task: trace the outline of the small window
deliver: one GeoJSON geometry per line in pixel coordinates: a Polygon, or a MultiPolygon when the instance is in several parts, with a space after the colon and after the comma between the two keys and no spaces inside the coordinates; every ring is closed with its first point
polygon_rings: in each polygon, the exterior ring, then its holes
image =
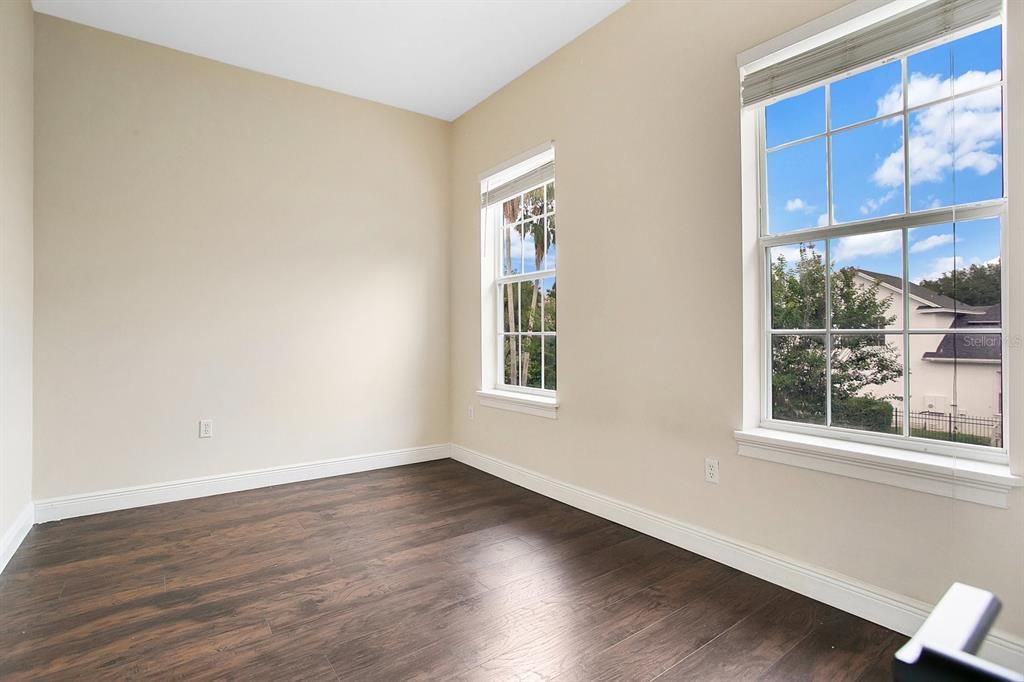
{"type": "Polygon", "coordinates": [[[481,183],[483,240],[485,253],[482,281],[485,298],[485,311],[483,315],[484,363],[483,388],[494,388],[548,397],[554,396],[557,386],[557,272],[558,254],[554,149],[547,149],[486,178],[481,183]]]}

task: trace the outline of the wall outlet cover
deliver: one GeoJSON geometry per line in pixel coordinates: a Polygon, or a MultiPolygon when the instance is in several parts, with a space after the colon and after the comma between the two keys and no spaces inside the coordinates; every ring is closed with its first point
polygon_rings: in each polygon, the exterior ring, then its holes
{"type": "Polygon", "coordinates": [[[705,458],[705,481],[716,484],[719,484],[719,460],[716,458],[705,458]]]}

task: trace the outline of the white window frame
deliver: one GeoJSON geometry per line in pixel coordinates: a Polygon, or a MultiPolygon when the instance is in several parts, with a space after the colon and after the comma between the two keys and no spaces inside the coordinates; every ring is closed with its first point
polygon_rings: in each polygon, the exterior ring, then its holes
{"type": "MultiPolygon", "coordinates": [[[[557,418],[558,399],[556,390],[505,384],[504,379],[504,338],[502,285],[528,281],[540,281],[557,276],[557,267],[534,272],[503,275],[501,234],[503,226],[501,207],[505,200],[481,207],[481,384],[478,392],[480,405],[549,418],[557,418]]],[[[485,195],[488,189],[516,179],[545,164],[554,161],[554,142],[547,142],[496,167],[481,174],[481,194],[485,195]]],[[[555,180],[551,178],[533,184],[514,195],[520,196],[555,180]]],[[[557,330],[550,332],[540,330],[535,334],[543,339],[558,336],[557,330]]],[[[559,346],[556,341],[556,359],[559,346]]],[[[544,218],[549,215],[545,207],[544,218]]]]}
{"type": "MultiPolygon", "coordinates": [[[[895,54],[885,60],[833,75],[826,80],[741,109],[743,255],[744,385],[743,428],[736,432],[739,454],[1005,508],[1009,489],[1024,484],[1024,479],[1011,475],[1008,459],[1011,431],[1020,427],[1010,423],[1010,356],[1005,352],[1010,308],[1008,278],[1009,267],[1007,157],[1007,91],[1006,16],[895,54]],[[770,273],[768,255],[770,246],[800,241],[825,240],[869,231],[874,232],[983,217],[1001,218],[1002,312],[1000,332],[1005,340],[1002,364],[1004,436],[1003,448],[946,443],[902,435],[876,434],[831,426],[805,425],[771,418],[770,273]],[[766,168],[764,109],[771,104],[897,59],[903,60],[904,154],[909,153],[907,112],[916,109],[907,104],[906,56],[998,23],[1003,23],[1003,67],[999,87],[1003,88],[1003,199],[911,213],[905,195],[905,213],[889,217],[834,225],[831,207],[831,154],[828,158],[829,225],[773,235],[767,233],[766,168]]],[[[740,75],[845,35],[866,25],[905,10],[908,3],[861,0],[739,56],[740,75]]],[[[904,295],[904,340],[913,330],[906,329],[909,296],[904,295]]],[[[800,330],[805,333],[835,334],[840,330],[800,330]]],[[[874,122],[878,118],[839,129],[844,130],[874,122]]],[[[904,242],[904,275],[906,271],[907,248],[904,242]]],[[[919,330],[947,334],[950,330],[919,330]]],[[[905,180],[904,191],[909,194],[909,182],[905,180]]]]}

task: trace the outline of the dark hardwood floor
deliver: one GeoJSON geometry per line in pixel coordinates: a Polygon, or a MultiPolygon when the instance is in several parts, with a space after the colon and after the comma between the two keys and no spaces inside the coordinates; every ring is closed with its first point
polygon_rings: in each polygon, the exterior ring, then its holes
{"type": "Polygon", "coordinates": [[[719,564],[548,499],[449,460],[48,523],[33,529],[0,578],[0,679],[454,680],[633,680],[888,680],[891,656],[905,639],[890,631],[719,564]]]}

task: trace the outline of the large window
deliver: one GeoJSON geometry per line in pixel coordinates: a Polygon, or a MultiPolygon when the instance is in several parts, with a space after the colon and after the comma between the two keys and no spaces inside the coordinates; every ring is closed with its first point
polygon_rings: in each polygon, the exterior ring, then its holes
{"type": "Polygon", "coordinates": [[[498,389],[546,397],[553,397],[557,387],[557,288],[556,273],[558,256],[554,167],[554,151],[550,148],[483,180],[481,189],[485,248],[484,291],[494,316],[484,315],[484,338],[490,340],[490,351],[495,359],[493,364],[485,363],[485,373],[494,372],[484,383],[498,389]]]}
{"type": "Polygon", "coordinates": [[[1003,284],[1001,275],[1006,212],[1003,147],[1003,27],[994,19],[757,103],[760,247],[764,267],[762,424],[929,450],[938,441],[956,445],[958,451],[984,459],[1004,459],[1003,284]]]}

